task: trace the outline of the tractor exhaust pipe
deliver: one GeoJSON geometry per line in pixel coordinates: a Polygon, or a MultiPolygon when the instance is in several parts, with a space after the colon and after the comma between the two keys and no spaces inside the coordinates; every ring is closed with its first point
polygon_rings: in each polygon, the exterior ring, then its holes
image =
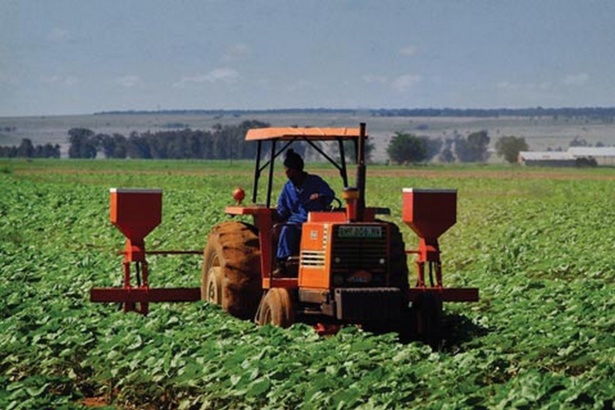
{"type": "Polygon", "coordinates": [[[357,214],[359,194],[359,190],[355,187],[345,187],[342,193],[342,199],[344,199],[346,206],[346,217],[348,222],[357,222],[357,214]]]}

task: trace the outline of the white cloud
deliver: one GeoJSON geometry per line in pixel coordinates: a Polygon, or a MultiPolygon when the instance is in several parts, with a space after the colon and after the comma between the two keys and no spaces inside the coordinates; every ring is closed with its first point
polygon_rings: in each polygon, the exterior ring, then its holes
{"type": "Polygon", "coordinates": [[[0,72],[0,85],[9,86],[13,86],[18,85],[19,81],[19,78],[13,74],[9,74],[5,72],[1,71],[0,72]]]}
{"type": "Polygon", "coordinates": [[[139,76],[135,75],[128,75],[117,78],[116,78],[115,82],[120,85],[127,88],[132,88],[144,85],[142,80],[139,76]]]}
{"type": "Polygon", "coordinates": [[[54,27],[49,34],[49,39],[54,42],[59,43],[64,43],[68,41],[69,41],[70,37],[69,31],[65,29],[60,27],[54,27]]]}
{"type": "Polygon", "coordinates": [[[398,77],[391,82],[391,86],[398,92],[404,92],[408,90],[414,86],[422,81],[422,76],[415,74],[407,74],[398,77]]]}
{"type": "Polygon", "coordinates": [[[519,88],[519,85],[517,84],[511,83],[507,81],[501,81],[496,84],[496,88],[504,90],[515,90],[519,88]]]}
{"type": "Polygon", "coordinates": [[[416,46],[405,46],[399,50],[399,54],[405,56],[415,56],[418,50],[416,46]]]}
{"type": "Polygon", "coordinates": [[[312,83],[306,80],[303,79],[298,81],[294,84],[285,87],[286,91],[291,93],[307,89],[311,87],[312,87],[312,83]]]}
{"type": "Polygon", "coordinates": [[[370,84],[376,84],[389,85],[393,89],[398,92],[405,92],[423,80],[423,76],[416,74],[408,74],[402,75],[392,79],[384,75],[365,74],[361,78],[364,82],[370,84]]]}
{"type": "Polygon", "coordinates": [[[388,79],[386,76],[380,75],[367,74],[362,76],[362,80],[367,83],[374,84],[372,83],[380,84],[384,84],[388,83],[388,79]]]}
{"type": "Polygon", "coordinates": [[[178,81],[173,84],[174,86],[175,87],[179,88],[183,88],[190,84],[198,84],[206,82],[206,75],[202,74],[201,75],[197,75],[193,76],[183,77],[178,81]]]}
{"type": "Polygon", "coordinates": [[[46,75],[41,78],[41,81],[46,84],[60,85],[65,86],[71,87],[76,85],[80,83],[80,79],[76,77],[68,75],[69,76],[57,75],[46,75]]]}
{"type": "Polygon", "coordinates": [[[521,90],[526,92],[539,91],[548,91],[552,89],[552,83],[548,82],[532,83],[514,83],[507,81],[502,81],[496,84],[496,88],[507,91],[517,91],[521,90]]]}
{"type": "Polygon", "coordinates": [[[251,51],[247,45],[243,44],[233,44],[226,49],[223,57],[225,61],[236,60],[250,55],[251,51]]]}
{"type": "Polygon", "coordinates": [[[583,85],[587,83],[589,79],[589,75],[586,73],[579,73],[577,74],[571,74],[566,76],[563,80],[563,84],[565,85],[572,86],[576,86],[583,85]]]}
{"type": "Polygon", "coordinates": [[[229,68],[221,68],[210,71],[206,76],[207,81],[212,83],[221,82],[230,83],[234,83],[238,82],[240,78],[239,74],[236,70],[229,68]]]}
{"type": "Polygon", "coordinates": [[[218,68],[204,74],[200,74],[192,76],[183,77],[173,85],[178,88],[183,88],[190,84],[217,83],[233,84],[239,82],[241,78],[238,72],[231,68],[218,68]]]}

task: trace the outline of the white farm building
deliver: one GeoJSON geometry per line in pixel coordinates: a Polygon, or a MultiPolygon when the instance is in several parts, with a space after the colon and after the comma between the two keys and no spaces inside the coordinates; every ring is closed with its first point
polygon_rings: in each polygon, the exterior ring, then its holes
{"type": "Polygon", "coordinates": [[[546,151],[542,152],[538,151],[520,151],[518,158],[518,162],[523,165],[542,166],[576,166],[576,159],[569,153],[561,151],[546,151]]]}
{"type": "Polygon", "coordinates": [[[566,151],[576,158],[592,158],[596,160],[597,165],[602,166],[606,165],[609,166],[615,166],[615,147],[571,147],[566,151]]]}
{"type": "Polygon", "coordinates": [[[615,147],[571,147],[566,151],[546,151],[542,152],[536,151],[520,151],[518,158],[518,162],[523,165],[542,166],[575,166],[581,161],[595,161],[595,165],[602,166],[615,166],[615,147]]]}

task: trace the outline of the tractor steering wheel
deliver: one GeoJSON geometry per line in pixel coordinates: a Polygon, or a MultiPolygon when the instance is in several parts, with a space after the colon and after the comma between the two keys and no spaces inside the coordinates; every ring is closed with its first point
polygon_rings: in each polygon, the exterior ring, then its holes
{"type": "Polygon", "coordinates": [[[334,196],[334,197],[330,198],[332,199],[329,209],[329,211],[333,212],[342,209],[342,203],[340,199],[334,196]]]}
{"type": "Polygon", "coordinates": [[[311,199],[307,201],[304,205],[306,205],[311,201],[318,201],[322,204],[323,204],[330,201],[331,203],[329,207],[325,209],[321,210],[327,212],[331,212],[339,210],[342,208],[342,202],[337,197],[333,196],[326,196],[322,195],[324,196],[320,196],[316,199],[312,200],[311,199]]]}

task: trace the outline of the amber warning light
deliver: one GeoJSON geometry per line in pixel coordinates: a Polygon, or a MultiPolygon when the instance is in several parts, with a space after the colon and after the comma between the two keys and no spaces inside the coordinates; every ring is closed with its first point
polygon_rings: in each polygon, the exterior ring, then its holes
{"type": "Polygon", "coordinates": [[[233,197],[238,205],[241,205],[242,202],[245,197],[245,192],[241,187],[237,187],[233,192],[233,197]]]}

